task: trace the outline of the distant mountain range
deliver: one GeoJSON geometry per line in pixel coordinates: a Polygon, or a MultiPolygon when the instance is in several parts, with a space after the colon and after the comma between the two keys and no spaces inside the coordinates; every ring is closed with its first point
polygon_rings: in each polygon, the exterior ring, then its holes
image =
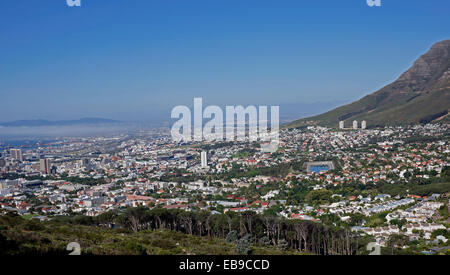
{"type": "Polygon", "coordinates": [[[434,44],[429,51],[416,60],[412,67],[401,75],[396,81],[384,87],[378,91],[364,97],[357,101],[330,111],[323,114],[298,120],[284,125],[284,127],[291,128],[308,125],[316,125],[332,127],[337,127],[340,121],[345,121],[346,127],[350,127],[353,120],[361,121],[366,120],[368,126],[405,125],[405,124],[424,123],[439,121],[450,121],[450,40],[446,40],[434,44]]]}
{"type": "Polygon", "coordinates": [[[9,122],[0,123],[0,126],[7,127],[31,127],[54,126],[64,126],[83,125],[116,124],[121,122],[114,120],[99,118],[84,118],[77,120],[70,120],[52,121],[39,119],[35,120],[20,120],[9,122]]]}

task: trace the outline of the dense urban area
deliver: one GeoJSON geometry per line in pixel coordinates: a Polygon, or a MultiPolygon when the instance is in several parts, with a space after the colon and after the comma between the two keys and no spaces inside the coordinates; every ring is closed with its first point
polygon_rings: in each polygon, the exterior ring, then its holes
{"type": "Polygon", "coordinates": [[[365,125],[345,129],[342,123],[338,129],[310,126],[280,130],[280,148],[274,153],[261,152],[259,142],[209,142],[174,143],[167,131],[161,130],[84,138],[61,138],[50,140],[30,140],[14,144],[6,142],[1,143],[0,172],[0,241],[4,254],[35,253],[67,253],[65,249],[69,242],[79,242],[84,254],[370,254],[367,245],[372,242],[381,247],[381,254],[449,254],[449,207],[450,179],[449,156],[449,124],[429,124],[365,129],[365,125]]]}

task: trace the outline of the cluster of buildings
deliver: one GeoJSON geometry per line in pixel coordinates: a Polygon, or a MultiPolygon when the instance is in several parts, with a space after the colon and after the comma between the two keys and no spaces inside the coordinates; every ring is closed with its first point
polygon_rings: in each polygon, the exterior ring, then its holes
{"type": "MultiPolygon", "coordinates": [[[[352,128],[348,128],[350,129],[357,130],[358,128],[358,121],[356,120],[354,120],[352,124],[352,128]]],[[[346,129],[345,126],[345,121],[339,121],[339,129],[344,130],[342,129],[346,129]]],[[[364,130],[367,128],[367,123],[364,119],[361,123],[361,129],[364,130]]]]}
{"type": "Polygon", "coordinates": [[[381,197],[379,194],[373,201],[370,196],[365,198],[361,196],[356,200],[350,201],[346,200],[330,204],[327,208],[328,208],[330,213],[334,213],[339,214],[342,216],[346,214],[354,214],[358,213],[366,216],[370,216],[374,214],[390,211],[402,206],[409,205],[415,202],[415,200],[411,198],[395,199],[390,200],[386,201],[382,201],[377,197],[381,197]]]}
{"type": "Polygon", "coordinates": [[[393,234],[410,232],[410,226],[429,232],[436,228],[442,228],[442,223],[429,221],[444,204],[439,196],[426,199],[413,195],[392,197],[386,194],[377,194],[373,197],[350,194],[334,194],[328,204],[317,204],[292,201],[288,195],[300,182],[306,186],[307,192],[352,184],[356,185],[399,184],[413,181],[426,182],[432,180],[439,180],[449,163],[450,146],[445,136],[449,131],[448,125],[436,124],[368,129],[364,120],[359,130],[357,121],[353,131],[345,131],[341,121],[339,129],[311,126],[305,128],[282,130],[280,134],[280,149],[273,154],[259,150],[260,144],[245,142],[203,142],[181,143],[174,142],[166,132],[153,132],[146,135],[123,134],[109,137],[65,138],[42,144],[12,148],[4,145],[0,152],[0,190],[0,205],[3,210],[45,217],[75,213],[95,216],[110,210],[117,210],[140,205],[190,211],[208,210],[214,213],[253,211],[260,213],[270,209],[285,218],[318,221],[326,214],[336,215],[343,221],[348,221],[352,214],[361,214],[368,218],[379,213],[387,213],[385,226],[378,228],[363,228],[366,234],[380,237],[393,234]],[[272,168],[291,166],[288,174],[266,173],[272,168]],[[406,223],[402,228],[393,226],[389,221],[405,219],[406,223]],[[415,137],[428,137],[438,137],[421,142],[413,142],[415,137]]]}

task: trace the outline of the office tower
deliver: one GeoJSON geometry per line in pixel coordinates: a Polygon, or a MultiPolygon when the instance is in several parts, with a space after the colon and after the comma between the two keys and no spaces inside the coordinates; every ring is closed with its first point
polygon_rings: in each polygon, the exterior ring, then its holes
{"type": "Polygon", "coordinates": [[[358,123],[355,119],[355,121],[353,121],[353,129],[358,129],[358,123]]]}
{"type": "Polygon", "coordinates": [[[361,127],[362,129],[366,129],[367,128],[367,124],[365,120],[363,122],[362,120],[361,127]]]}
{"type": "Polygon", "coordinates": [[[80,160],[80,166],[83,167],[87,168],[88,170],[90,167],[90,160],[88,158],[84,158],[80,160]]]}
{"type": "Polygon", "coordinates": [[[344,129],[344,121],[340,121],[339,124],[339,129],[344,129]]]}
{"type": "Polygon", "coordinates": [[[21,149],[10,149],[11,158],[12,158],[19,161],[23,161],[23,154],[21,149]]]}
{"type": "Polygon", "coordinates": [[[50,161],[47,159],[40,159],[40,172],[43,174],[50,174],[51,172],[50,161]]]}
{"type": "Polygon", "coordinates": [[[204,168],[208,167],[207,158],[207,153],[206,151],[202,151],[201,154],[201,167],[204,168]]]}

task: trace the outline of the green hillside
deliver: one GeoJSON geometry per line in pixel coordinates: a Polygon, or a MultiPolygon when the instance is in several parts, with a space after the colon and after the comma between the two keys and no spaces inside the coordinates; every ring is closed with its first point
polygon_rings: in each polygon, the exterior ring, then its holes
{"type": "MultiPolygon", "coordinates": [[[[171,230],[144,230],[137,232],[124,228],[114,229],[91,225],[76,224],[62,220],[41,222],[36,219],[25,219],[19,216],[5,215],[0,217],[0,255],[67,255],[71,252],[66,250],[68,244],[72,242],[79,242],[82,255],[235,255],[240,253],[236,251],[235,245],[220,238],[204,237],[187,234],[171,230]]],[[[251,246],[251,254],[257,255],[306,254],[292,249],[283,251],[274,246],[266,246],[255,244],[251,246]]]]}

